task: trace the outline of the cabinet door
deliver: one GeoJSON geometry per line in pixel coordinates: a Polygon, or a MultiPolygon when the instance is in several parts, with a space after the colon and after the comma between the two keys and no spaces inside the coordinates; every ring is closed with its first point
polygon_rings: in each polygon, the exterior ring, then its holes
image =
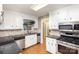
{"type": "Polygon", "coordinates": [[[30,36],[25,36],[25,48],[32,46],[31,45],[31,43],[30,36]]]}
{"type": "Polygon", "coordinates": [[[37,43],[37,35],[35,34],[36,35],[31,35],[25,36],[25,48],[29,47],[37,43]]]}
{"type": "Polygon", "coordinates": [[[56,39],[50,38],[47,37],[46,40],[46,50],[51,53],[56,53],[57,51],[57,43],[56,39]]]}
{"type": "Polygon", "coordinates": [[[59,24],[61,22],[65,22],[69,21],[69,13],[67,8],[63,8],[57,11],[57,17],[59,20],[59,24]]]}
{"type": "Polygon", "coordinates": [[[72,7],[68,8],[69,12],[70,21],[79,21],[79,5],[73,5],[75,6],[70,6],[72,7]]]}
{"type": "Polygon", "coordinates": [[[49,29],[53,29],[55,27],[53,26],[54,20],[54,14],[53,13],[49,13],[49,29]]]}
{"type": "Polygon", "coordinates": [[[59,10],[49,13],[49,29],[58,29],[58,26],[60,22],[64,22],[68,21],[68,19],[67,21],[68,17],[67,13],[68,15],[67,10],[67,9],[63,9],[59,10]]]}
{"type": "Polygon", "coordinates": [[[37,43],[37,35],[36,34],[34,35],[30,35],[31,45],[33,45],[37,43]]]}
{"type": "Polygon", "coordinates": [[[51,47],[50,52],[52,53],[56,53],[57,51],[57,43],[56,39],[52,39],[50,43],[50,49],[51,47]]]}
{"type": "Polygon", "coordinates": [[[46,50],[49,51],[50,51],[50,40],[49,39],[51,38],[46,37],[46,50]]]}
{"type": "Polygon", "coordinates": [[[49,13],[49,29],[58,29],[58,19],[56,15],[56,12],[51,13],[53,12],[49,13]]]}

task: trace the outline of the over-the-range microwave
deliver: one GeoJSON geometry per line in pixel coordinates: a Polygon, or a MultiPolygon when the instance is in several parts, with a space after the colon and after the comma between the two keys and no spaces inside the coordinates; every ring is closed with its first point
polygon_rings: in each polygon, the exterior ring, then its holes
{"type": "Polygon", "coordinates": [[[79,32],[79,21],[75,21],[77,22],[67,22],[59,23],[59,30],[61,31],[63,31],[66,32],[64,31],[69,32],[79,32]]]}

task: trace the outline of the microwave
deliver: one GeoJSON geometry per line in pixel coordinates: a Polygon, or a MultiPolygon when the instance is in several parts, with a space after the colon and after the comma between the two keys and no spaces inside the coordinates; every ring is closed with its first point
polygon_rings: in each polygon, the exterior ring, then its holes
{"type": "Polygon", "coordinates": [[[64,23],[59,23],[59,31],[63,31],[66,32],[64,31],[69,32],[79,32],[79,22],[62,22],[64,23]]]}

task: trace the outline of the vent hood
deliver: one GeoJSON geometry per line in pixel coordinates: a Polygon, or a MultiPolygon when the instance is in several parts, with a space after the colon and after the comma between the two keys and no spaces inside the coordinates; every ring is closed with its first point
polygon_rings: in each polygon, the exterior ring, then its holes
{"type": "Polygon", "coordinates": [[[35,24],[35,21],[26,19],[23,20],[24,22],[23,26],[24,25],[28,25],[26,26],[31,25],[35,24]]]}
{"type": "MultiPolygon", "coordinates": [[[[33,25],[35,24],[35,21],[26,19],[23,20],[24,24],[23,22],[24,30],[30,30],[31,30],[33,25]]],[[[30,31],[28,31],[28,32],[29,32],[30,31]]]]}

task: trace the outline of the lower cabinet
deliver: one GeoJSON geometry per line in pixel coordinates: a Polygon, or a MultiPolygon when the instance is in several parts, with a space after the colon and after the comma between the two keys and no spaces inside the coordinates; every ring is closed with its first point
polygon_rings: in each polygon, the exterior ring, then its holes
{"type": "Polygon", "coordinates": [[[57,52],[58,48],[57,47],[57,43],[56,39],[52,38],[46,37],[46,52],[47,50],[50,54],[51,53],[55,54],[57,52]]]}
{"type": "Polygon", "coordinates": [[[25,36],[25,48],[31,47],[33,45],[37,44],[37,34],[32,34],[34,35],[29,35],[25,36]]]}

